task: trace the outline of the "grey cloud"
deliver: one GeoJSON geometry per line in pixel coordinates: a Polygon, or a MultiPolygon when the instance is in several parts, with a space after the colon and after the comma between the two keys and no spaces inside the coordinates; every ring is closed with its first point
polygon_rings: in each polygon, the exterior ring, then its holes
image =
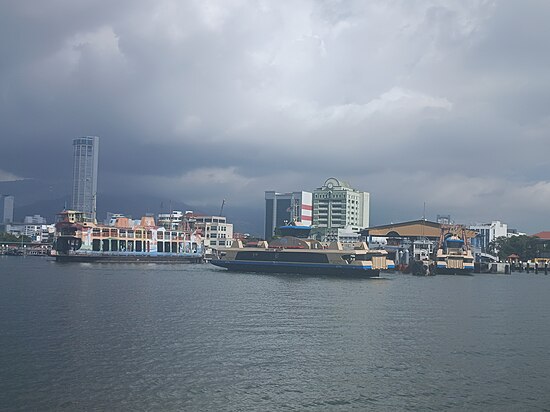
{"type": "Polygon", "coordinates": [[[372,193],[374,222],[417,216],[415,206],[427,200],[441,212],[448,210],[465,220],[489,219],[488,208],[501,218],[532,228],[540,224],[537,197],[523,209],[532,211],[530,220],[522,217],[522,208],[493,206],[514,200],[504,190],[522,197],[541,191],[546,193],[548,180],[550,74],[549,31],[550,6],[545,1],[507,2],[502,1],[396,2],[331,1],[290,3],[242,1],[90,1],[76,2],[59,0],[46,3],[38,1],[14,2],[0,6],[0,33],[2,37],[0,71],[0,132],[4,149],[0,154],[2,174],[49,180],[67,179],[71,169],[71,138],[85,134],[101,135],[101,190],[106,193],[153,192],[191,204],[204,204],[232,195],[236,202],[261,206],[262,191],[312,189],[334,174],[372,193]],[[455,201],[465,195],[469,202],[455,201]]]}

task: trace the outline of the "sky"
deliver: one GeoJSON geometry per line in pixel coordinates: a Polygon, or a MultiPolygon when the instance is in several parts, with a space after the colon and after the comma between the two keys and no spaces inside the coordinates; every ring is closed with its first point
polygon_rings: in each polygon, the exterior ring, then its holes
{"type": "Polygon", "coordinates": [[[437,214],[450,214],[454,221],[467,224],[500,220],[528,234],[550,229],[550,3],[545,0],[320,0],[316,1],[210,0],[51,0],[1,1],[0,6],[0,182],[37,180],[70,193],[73,137],[88,135],[101,136],[99,194],[148,195],[201,207],[219,205],[226,198],[226,207],[263,208],[264,190],[289,191],[312,190],[333,176],[371,194],[371,224],[382,224],[421,218],[435,219],[437,214]]]}

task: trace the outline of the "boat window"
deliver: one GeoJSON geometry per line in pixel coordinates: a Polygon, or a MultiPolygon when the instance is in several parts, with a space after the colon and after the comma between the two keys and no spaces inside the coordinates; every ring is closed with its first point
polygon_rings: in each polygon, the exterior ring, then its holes
{"type": "Polygon", "coordinates": [[[289,262],[316,263],[328,263],[328,259],[325,253],[294,252],[286,253],[267,251],[239,251],[236,256],[235,260],[247,260],[266,261],[289,262]]]}
{"type": "Polygon", "coordinates": [[[350,254],[348,255],[342,255],[341,258],[348,263],[350,263],[356,260],[362,260],[360,259],[356,259],[356,255],[354,254],[350,254]]]}

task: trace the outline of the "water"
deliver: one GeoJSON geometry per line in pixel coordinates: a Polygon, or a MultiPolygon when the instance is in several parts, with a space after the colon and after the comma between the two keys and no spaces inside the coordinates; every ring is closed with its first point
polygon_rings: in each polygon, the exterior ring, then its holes
{"type": "Polygon", "coordinates": [[[441,276],[422,278],[396,274],[385,280],[362,280],[230,273],[207,265],[172,266],[168,265],[60,264],[38,257],[0,257],[0,410],[28,410],[212,410],[250,411],[267,410],[438,410],[550,410],[550,276],[526,274],[463,277],[441,276]]]}

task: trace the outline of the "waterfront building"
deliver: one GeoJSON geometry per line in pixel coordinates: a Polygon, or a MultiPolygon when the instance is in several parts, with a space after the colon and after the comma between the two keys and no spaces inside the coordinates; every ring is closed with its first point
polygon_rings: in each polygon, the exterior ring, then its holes
{"type": "Polygon", "coordinates": [[[14,196],[10,195],[0,195],[0,220],[1,218],[0,224],[8,224],[14,222],[14,196]]]}
{"type": "Polygon", "coordinates": [[[17,236],[26,236],[30,238],[33,242],[42,243],[51,243],[53,240],[55,232],[55,228],[53,224],[47,225],[49,224],[23,223],[12,223],[5,226],[7,233],[17,236]]]}
{"type": "Polygon", "coordinates": [[[227,222],[227,218],[223,216],[205,215],[196,214],[192,211],[170,211],[172,212],[159,214],[157,219],[158,225],[170,230],[179,230],[191,233],[195,232],[201,236],[205,247],[227,247],[231,246],[233,235],[233,224],[227,222]]]}
{"type": "Polygon", "coordinates": [[[472,240],[472,246],[480,248],[481,252],[485,253],[489,252],[489,244],[495,240],[499,237],[508,237],[508,225],[499,221],[492,221],[491,223],[479,224],[472,225],[468,228],[475,231],[479,234],[472,240]]]}
{"type": "Polygon", "coordinates": [[[319,188],[315,189],[313,193],[313,225],[321,240],[338,240],[338,229],[347,229],[344,233],[357,232],[369,226],[370,206],[370,194],[353,188],[348,184],[335,178],[331,177],[319,188]]]}
{"type": "Polygon", "coordinates": [[[99,136],[86,136],[73,139],[73,173],[72,210],[81,211],[88,220],[96,221],[96,203],[98,174],[99,136]]]}
{"type": "Polygon", "coordinates": [[[220,216],[209,216],[193,215],[193,225],[195,230],[201,230],[203,241],[206,248],[230,247],[233,239],[233,224],[227,222],[226,217],[220,216]]]}
{"type": "Polygon", "coordinates": [[[422,256],[430,256],[433,251],[437,249],[441,233],[442,223],[430,221],[424,219],[388,224],[370,227],[361,231],[362,236],[367,237],[368,243],[372,248],[375,245],[383,248],[388,251],[390,255],[394,260],[396,264],[406,266],[413,260],[420,260],[422,256]]]}
{"type": "Polygon", "coordinates": [[[272,239],[275,234],[275,230],[279,227],[293,223],[299,225],[310,226],[312,223],[312,192],[301,191],[281,193],[273,191],[265,191],[265,227],[264,236],[266,240],[272,239]]]}
{"type": "MultiPolygon", "coordinates": [[[[157,222],[159,226],[162,226],[170,230],[177,230],[183,227],[184,220],[185,214],[181,211],[174,210],[168,213],[162,213],[158,214],[157,222]]],[[[192,212],[185,212],[188,214],[192,214],[192,212]]]]}
{"type": "Polygon", "coordinates": [[[227,223],[227,218],[224,216],[206,216],[194,215],[194,228],[202,233],[202,237],[206,248],[210,247],[215,249],[219,247],[230,247],[233,242],[233,223],[227,223]]]}

